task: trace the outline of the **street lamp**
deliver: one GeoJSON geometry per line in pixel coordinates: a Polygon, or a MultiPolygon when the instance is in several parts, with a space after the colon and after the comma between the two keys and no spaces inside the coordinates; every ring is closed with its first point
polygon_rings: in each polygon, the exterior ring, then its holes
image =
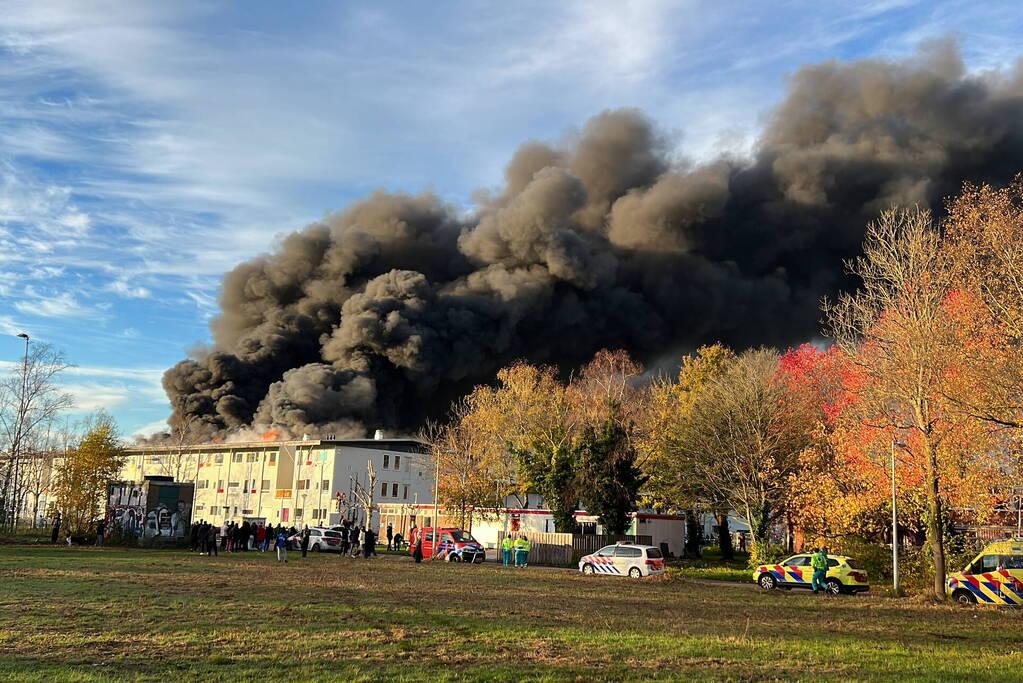
{"type": "Polygon", "coordinates": [[[892,548],[893,570],[893,592],[897,597],[900,591],[899,576],[898,538],[897,515],[896,478],[896,447],[906,448],[906,444],[895,439],[891,441],[891,484],[892,506],[892,548]]]}

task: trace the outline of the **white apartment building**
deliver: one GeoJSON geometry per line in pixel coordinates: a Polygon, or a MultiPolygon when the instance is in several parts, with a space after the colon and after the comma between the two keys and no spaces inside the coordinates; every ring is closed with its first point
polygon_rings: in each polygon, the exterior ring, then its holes
{"type": "Polygon", "coordinates": [[[127,447],[120,479],[127,483],[140,483],[150,476],[172,477],[175,481],[195,483],[191,520],[218,523],[227,521],[262,520],[268,523],[312,526],[338,524],[343,516],[365,523],[356,493],[368,487],[370,465],[375,473],[373,500],[376,505],[432,501],[433,477],[427,462],[428,445],[410,439],[311,439],[296,441],[268,441],[170,446],[127,447]]]}

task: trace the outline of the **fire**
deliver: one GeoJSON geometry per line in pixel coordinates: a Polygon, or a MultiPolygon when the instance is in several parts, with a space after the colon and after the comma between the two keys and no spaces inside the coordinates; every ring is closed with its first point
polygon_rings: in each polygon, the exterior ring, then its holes
{"type": "Polygon", "coordinates": [[[265,441],[273,441],[278,439],[279,433],[277,429],[272,429],[265,432],[261,435],[261,439],[265,441]]]}

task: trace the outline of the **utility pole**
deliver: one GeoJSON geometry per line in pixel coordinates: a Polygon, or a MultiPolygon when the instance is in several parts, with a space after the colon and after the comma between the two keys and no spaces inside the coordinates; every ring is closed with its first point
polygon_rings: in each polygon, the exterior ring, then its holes
{"type": "Polygon", "coordinates": [[[893,439],[891,443],[891,485],[892,507],[892,548],[893,570],[893,591],[896,597],[900,592],[898,543],[897,508],[896,485],[896,447],[905,445],[893,439]]]}

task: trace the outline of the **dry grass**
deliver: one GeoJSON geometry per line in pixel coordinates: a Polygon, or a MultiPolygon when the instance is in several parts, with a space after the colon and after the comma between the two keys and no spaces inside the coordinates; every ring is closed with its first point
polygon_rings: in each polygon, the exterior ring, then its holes
{"type": "Polygon", "coordinates": [[[384,557],[368,561],[317,556],[280,565],[258,552],[209,558],[168,551],[7,547],[0,551],[0,676],[21,680],[191,680],[196,678],[322,680],[345,677],[357,680],[481,679],[492,680],[600,680],[698,678],[745,680],[806,678],[847,680],[891,678],[1005,680],[1023,668],[1021,612],[922,605],[870,597],[819,598],[795,593],[765,593],[742,586],[711,586],[682,580],[636,581],[539,568],[522,571],[428,563],[417,566],[405,558],[384,557]]]}

